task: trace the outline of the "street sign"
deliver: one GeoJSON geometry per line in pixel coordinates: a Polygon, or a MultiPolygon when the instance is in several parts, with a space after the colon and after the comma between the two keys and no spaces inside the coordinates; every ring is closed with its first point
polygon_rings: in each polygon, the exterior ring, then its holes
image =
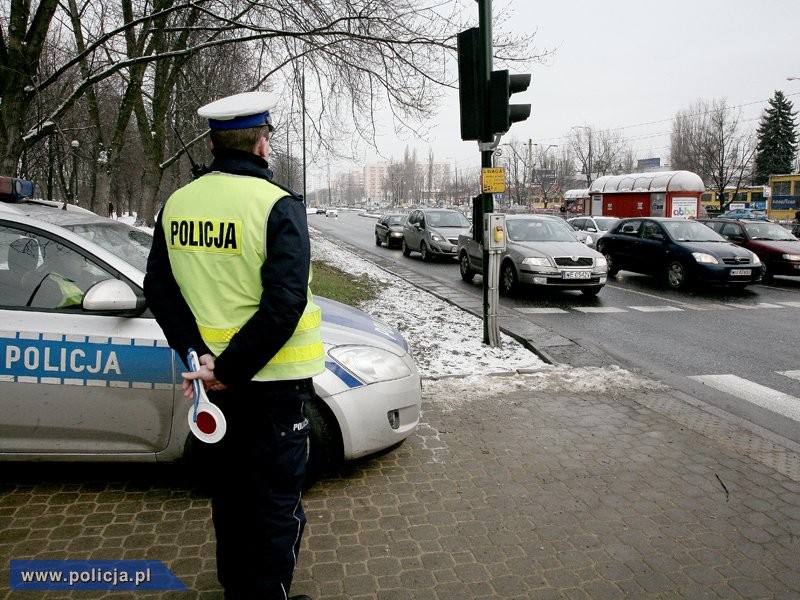
{"type": "Polygon", "coordinates": [[[505,176],[505,168],[482,168],[481,179],[482,193],[505,193],[506,189],[505,176]]]}

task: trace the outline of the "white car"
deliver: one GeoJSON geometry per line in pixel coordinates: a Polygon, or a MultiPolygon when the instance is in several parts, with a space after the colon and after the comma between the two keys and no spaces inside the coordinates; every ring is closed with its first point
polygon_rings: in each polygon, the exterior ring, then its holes
{"type": "MultiPolygon", "coordinates": [[[[192,404],[183,397],[179,379],[184,366],[167,344],[161,330],[147,308],[141,287],[152,238],[147,232],[76,207],[45,201],[0,202],[0,451],[0,460],[56,460],[175,461],[183,458],[189,437],[187,414],[192,404]],[[56,255],[74,267],[73,278],[83,293],[82,302],[60,309],[50,295],[49,259],[56,255]]],[[[322,333],[326,354],[326,372],[314,378],[316,400],[306,408],[311,425],[311,469],[317,473],[347,460],[367,456],[400,444],[415,431],[420,418],[421,386],[416,366],[403,335],[357,309],[317,296],[323,314],[322,333]]]]}

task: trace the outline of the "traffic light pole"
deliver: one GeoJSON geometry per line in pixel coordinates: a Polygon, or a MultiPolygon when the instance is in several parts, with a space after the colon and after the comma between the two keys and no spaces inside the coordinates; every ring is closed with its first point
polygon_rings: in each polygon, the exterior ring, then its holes
{"type": "Polygon", "coordinates": [[[512,75],[506,70],[492,71],[492,13],[491,0],[476,0],[479,10],[479,26],[458,33],[459,94],[461,139],[465,141],[477,140],[481,154],[481,193],[473,199],[473,239],[482,245],[483,275],[483,342],[495,346],[500,346],[500,336],[497,324],[497,311],[499,304],[499,253],[497,244],[505,238],[501,225],[497,227],[500,240],[492,240],[492,249],[487,248],[489,243],[484,237],[484,223],[489,220],[494,210],[492,194],[506,192],[504,169],[493,169],[493,153],[502,136],[513,123],[527,119],[531,110],[530,104],[509,104],[511,94],[526,90],[530,82],[530,74],[512,75]]]}
{"type": "MultiPolygon", "coordinates": [[[[481,88],[484,94],[482,105],[484,110],[480,144],[482,169],[493,167],[493,149],[491,145],[494,140],[494,135],[490,126],[488,95],[490,76],[492,69],[492,13],[491,0],[478,0],[479,8],[479,48],[483,55],[481,77],[483,84],[481,88]]],[[[483,298],[483,343],[497,347],[500,343],[499,337],[494,333],[498,331],[496,324],[498,296],[497,292],[498,278],[496,270],[489,268],[491,259],[488,247],[488,241],[484,238],[482,246],[482,261],[484,274],[482,278],[483,298]]],[[[485,215],[493,212],[493,193],[482,192],[481,200],[480,222],[473,224],[473,228],[483,228],[485,215]]]]}

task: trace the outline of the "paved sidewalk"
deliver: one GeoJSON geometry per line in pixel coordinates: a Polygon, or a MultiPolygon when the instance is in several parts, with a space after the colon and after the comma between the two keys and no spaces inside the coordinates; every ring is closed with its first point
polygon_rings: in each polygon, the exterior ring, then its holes
{"type": "MultiPolygon", "coordinates": [[[[800,599],[800,448],[665,387],[637,387],[593,395],[564,386],[552,389],[533,374],[505,378],[488,393],[476,393],[474,379],[425,381],[422,423],[417,433],[394,452],[350,466],[310,489],[305,500],[308,523],[293,593],[307,593],[317,600],[455,600],[492,598],[525,599],[693,599],[701,598],[800,599]]],[[[140,465],[0,465],[0,554],[6,566],[0,573],[0,598],[99,598],[222,599],[215,576],[214,539],[207,496],[187,481],[179,467],[140,465]],[[183,593],[8,592],[8,559],[153,559],[162,561],[190,588],[183,593]]],[[[514,314],[504,314],[504,329],[536,346],[543,356],[573,356],[577,362],[604,367],[609,359],[543,330],[514,331],[514,314]]],[[[416,283],[435,293],[441,284],[414,277],[416,283]]]]}
{"type": "MultiPolygon", "coordinates": [[[[800,482],[661,412],[678,401],[669,391],[633,390],[617,395],[592,396],[538,391],[534,382],[494,398],[453,402],[466,381],[442,380],[425,384],[424,421],[418,432],[396,451],[350,467],[309,490],[305,504],[309,523],[293,591],[319,599],[456,600],[467,598],[686,598],[800,598],[800,482]]],[[[215,579],[214,542],[207,497],[187,483],[178,469],[150,466],[33,466],[5,465],[0,495],[0,555],[5,559],[160,559],[188,586],[189,592],[138,593],[82,592],[8,592],[8,570],[0,574],[0,598],[222,598],[215,579]]],[[[693,424],[701,423],[715,439],[749,434],[735,424],[686,405],[679,418],[693,424]]],[[[762,439],[764,453],[781,450],[762,439]]]]}

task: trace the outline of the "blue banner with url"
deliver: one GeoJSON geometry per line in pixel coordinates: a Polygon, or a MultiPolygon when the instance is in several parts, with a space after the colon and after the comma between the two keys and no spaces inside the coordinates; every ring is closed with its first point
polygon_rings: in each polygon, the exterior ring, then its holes
{"type": "Polygon", "coordinates": [[[186,586],[160,561],[152,560],[10,560],[10,590],[116,590],[125,591],[148,590],[187,590],[186,586]]]}

